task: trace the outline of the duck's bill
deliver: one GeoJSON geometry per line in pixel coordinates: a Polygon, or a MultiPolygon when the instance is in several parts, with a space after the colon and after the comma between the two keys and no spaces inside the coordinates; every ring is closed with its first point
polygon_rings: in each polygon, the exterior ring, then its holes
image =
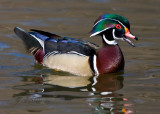
{"type": "Polygon", "coordinates": [[[129,39],[125,38],[123,38],[124,41],[128,43],[132,46],[135,47],[134,43],[132,43],[129,39]]]}
{"type": "Polygon", "coordinates": [[[130,33],[130,31],[125,27],[125,34],[123,40],[130,44],[131,46],[135,47],[135,45],[128,39],[127,38],[135,39],[135,40],[138,40],[138,38],[130,33]],[[126,38],[127,37],[127,38],[126,38]]]}
{"type": "Polygon", "coordinates": [[[139,39],[137,37],[133,35],[132,35],[129,31],[125,33],[125,37],[131,38],[137,40],[139,39]]]}

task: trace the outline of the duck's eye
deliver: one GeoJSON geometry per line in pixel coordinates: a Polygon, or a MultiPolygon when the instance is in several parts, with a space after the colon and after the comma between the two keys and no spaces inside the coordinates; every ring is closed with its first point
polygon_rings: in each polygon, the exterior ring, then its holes
{"type": "Polygon", "coordinates": [[[116,27],[117,29],[121,29],[121,25],[119,24],[117,24],[116,27]]]}

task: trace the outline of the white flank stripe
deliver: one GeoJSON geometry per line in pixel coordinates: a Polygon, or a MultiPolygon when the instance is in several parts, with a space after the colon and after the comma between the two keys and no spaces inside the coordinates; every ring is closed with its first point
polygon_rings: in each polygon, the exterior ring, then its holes
{"type": "Polygon", "coordinates": [[[75,51],[69,51],[71,52],[67,52],[67,54],[74,54],[82,56],[87,56],[85,55],[84,55],[75,51]]]}
{"type": "Polygon", "coordinates": [[[44,57],[44,59],[50,56],[50,55],[54,55],[60,52],[56,51],[52,51],[54,52],[47,53],[44,57]]]}
{"type": "Polygon", "coordinates": [[[100,75],[99,74],[97,67],[97,56],[95,54],[93,57],[93,66],[95,73],[96,76],[100,75]]]}

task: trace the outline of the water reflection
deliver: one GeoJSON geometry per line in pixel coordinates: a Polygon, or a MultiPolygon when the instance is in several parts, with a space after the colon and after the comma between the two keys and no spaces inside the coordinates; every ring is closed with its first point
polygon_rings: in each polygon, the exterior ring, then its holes
{"type": "Polygon", "coordinates": [[[85,87],[90,84],[89,78],[91,77],[72,76],[66,76],[52,75],[46,75],[42,77],[44,77],[44,84],[48,84],[60,86],[65,87],[72,88],[76,88],[85,87]]]}
{"type": "Polygon", "coordinates": [[[84,98],[87,105],[92,108],[93,114],[105,113],[109,113],[114,112],[112,113],[126,112],[124,113],[132,112],[130,108],[130,104],[128,103],[128,99],[123,97],[123,95],[121,94],[114,92],[123,88],[123,83],[124,77],[119,74],[115,74],[103,75],[91,77],[83,77],[68,75],[56,75],[60,73],[55,74],[51,73],[53,74],[48,74],[37,76],[23,76],[23,81],[28,82],[33,82],[35,83],[25,85],[17,86],[13,88],[23,90],[23,92],[14,95],[14,97],[18,98],[17,102],[22,101],[26,103],[35,103],[34,101],[42,102],[47,105],[50,100],[51,103],[52,99],[51,101],[52,98],[57,99],[69,100],[71,101],[75,99],[80,99],[84,100],[84,98]],[[24,95],[25,97],[26,95],[25,100],[24,99],[24,95]],[[37,87],[35,85],[36,83],[37,87]]]}
{"type": "Polygon", "coordinates": [[[132,112],[129,108],[127,107],[131,105],[126,103],[126,101],[128,101],[128,99],[123,97],[123,95],[122,94],[114,93],[114,91],[116,91],[122,88],[123,88],[123,83],[124,77],[121,76],[116,74],[111,74],[107,75],[101,75],[97,77],[93,77],[94,83],[92,84],[92,88],[93,92],[90,91],[91,98],[88,98],[89,104],[89,105],[93,107],[94,110],[93,111],[94,114],[109,113],[127,113],[125,114],[132,112]]]}
{"type": "Polygon", "coordinates": [[[93,77],[94,83],[92,84],[96,91],[103,92],[111,92],[121,89],[123,86],[123,77],[115,74],[110,74],[108,75],[101,75],[97,77],[93,77]]]}

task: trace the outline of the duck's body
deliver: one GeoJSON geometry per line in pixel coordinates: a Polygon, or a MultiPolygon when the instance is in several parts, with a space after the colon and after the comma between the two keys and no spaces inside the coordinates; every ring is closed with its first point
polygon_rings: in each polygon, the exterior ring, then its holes
{"type": "MultiPolygon", "coordinates": [[[[103,46],[100,48],[95,44],[87,41],[75,39],[73,38],[63,37],[47,32],[46,32],[39,30],[33,30],[32,28],[31,32],[26,32],[23,30],[17,27],[14,30],[15,32],[24,42],[28,51],[33,54],[35,59],[37,63],[43,64],[45,66],[50,68],[64,71],[69,72],[76,75],[85,76],[97,75],[107,73],[122,71],[124,68],[124,58],[121,50],[119,46],[115,40],[115,33],[114,35],[115,29],[111,29],[107,30],[107,28],[102,29],[101,27],[99,30],[96,29],[100,22],[100,25],[103,20],[104,20],[104,17],[100,17],[98,21],[94,26],[94,28],[91,33],[92,33],[91,36],[100,35],[102,36],[103,42],[103,46]],[[110,37],[106,38],[107,34],[110,37]]],[[[130,43],[129,41],[126,42],[130,43]]]]}

